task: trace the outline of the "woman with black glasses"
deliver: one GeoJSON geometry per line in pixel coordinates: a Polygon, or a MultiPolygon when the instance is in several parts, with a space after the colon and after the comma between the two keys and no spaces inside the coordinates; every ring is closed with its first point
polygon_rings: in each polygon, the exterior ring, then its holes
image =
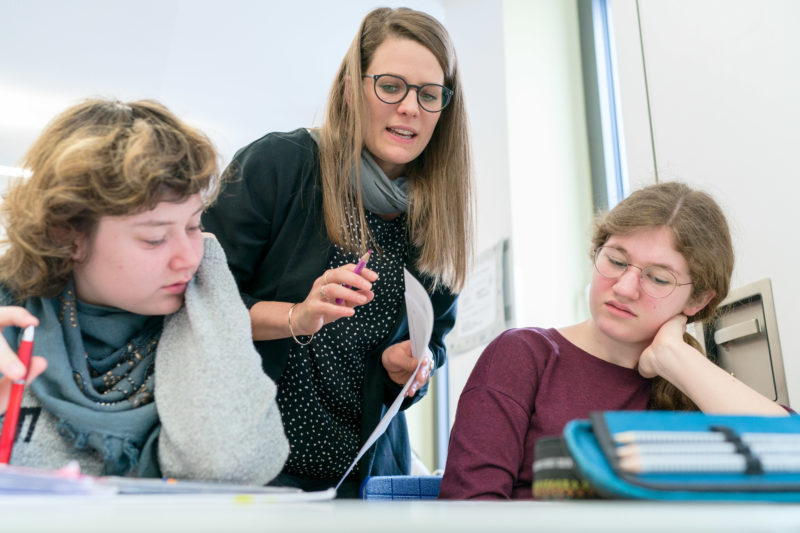
{"type": "MultiPolygon", "coordinates": [[[[427,357],[409,390],[404,409],[424,395],[431,372],[445,361],[444,335],[454,326],[456,293],[463,286],[473,246],[471,163],[463,96],[451,39],[440,23],[427,14],[410,9],[383,9],[367,14],[343,61],[330,93],[325,123],[320,129],[268,134],[238,152],[228,170],[234,176],[202,222],[220,240],[251,316],[253,335],[266,372],[278,383],[278,402],[291,449],[290,457],[276,483],[317,490],[336,485],[383,414],[417,367],[411,351],[404,302],[403,268],[407,268],[428,289],[436,317],[427,357]],[[368,267],[354,271],[359,258],[368,258],[368,267]]],[[[368,475],[409,474],[410,452],[405,421],[402,412],[360,461],[338,493],[354,496],[361,480],[368,475]]]]}

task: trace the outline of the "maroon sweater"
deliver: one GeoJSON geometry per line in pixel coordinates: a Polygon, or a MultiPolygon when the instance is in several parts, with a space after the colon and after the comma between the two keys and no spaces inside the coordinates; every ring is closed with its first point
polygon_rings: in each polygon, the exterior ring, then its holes
{"type": "Polygon", "coordinates": [[[587,418],[591,410],[645,410],[648,402],[650,381],[639,375],[637,371],[612,364],[583,351],[568,341],[554,329],[525,328],[505,331],[487,347],[476,364],[459,400],[455,421],[450,438],[447,461],[439,497],[445,499],[532,499],[534,444],[541,437],[561,434],[567,422],[577,418],[587,418]]]}

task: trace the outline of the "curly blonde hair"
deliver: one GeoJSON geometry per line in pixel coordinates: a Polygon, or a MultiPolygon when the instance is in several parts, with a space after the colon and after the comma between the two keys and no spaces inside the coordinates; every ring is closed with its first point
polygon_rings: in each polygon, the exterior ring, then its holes
{"type": "Polygon", "coordinates": [[[197,193],[202,193],[206,206],[215,198],[219,187],[217,154],[210,140],[199,131],[186,125],[159,103],[146,100],[127,103],[114,100],[90,99],[66,110],[51,122],[23,158],[23,166],[32,173],[28,179],[19,179],[10,185],[0,212],[6,232],[4,240],[7,250],[0,260],[0,281],[16,300],[21,301],[33,296],[51,297],[63,290],[73,269],[76,238],[92,235],[102,217],[131,215],[152,209],[161,201],[180,202],[197,193]]]}
{"type": "MultiPolygon", "coordinates": [[[[697,299],[712,290],[714,295],[707,305],[687,320],[704,324],[714,318],[718,305],[728,294],[734,263],[734,252],[728,224],[720,207],[710,195],[676,182],[667,182],[639,189],[622,201],[608,213],[597,220],[592,240],[592,254],[613,235],[624,235],[643,229],[658,227],[666,227],[672,230],[676,250],[687,260],[692,284],[691,298],[697,299]]],[[[650,409],[697,410],[695,404],[669,382],[661,378],[656,378],[651,386],[650,409]]],[[[684,340],[700,351],[705,352],[692,336],[685,334],[684,340]]]]}

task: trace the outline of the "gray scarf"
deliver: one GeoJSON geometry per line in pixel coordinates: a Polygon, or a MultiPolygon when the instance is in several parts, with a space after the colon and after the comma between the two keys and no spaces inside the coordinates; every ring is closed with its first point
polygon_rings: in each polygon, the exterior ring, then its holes
{"type": "MultiPolygon", "coordinates": [[[[360,165],[361,193],[365,208],[371,212],[380,215],[391,214],[401,212],[407,212],[408,200],[408,186],[406,177],[399,177],[394,180],[390,180],[374,160],[366,148],[362,150],[360,165]]],[[[308,132],[314,141],[319,145],[318,130],[309,128],[308,132]]],[[[355,186],[356,175],[355,168],[352,174],[352,181],[355,186]]]]}
{"type": "MultiPolygon", "coordinates": [[[[62,293],[56,298],[29,298],[24,306],[41,321],[35,332],[35,353],[45,356],[48,361],[47,371],[31,383],[31,388],[46,409],[59,419],[57,428],[60,434],[80,449],[92,448],[101,452],[104,458],[104,474],[125,475],[135,468],[145,471],[157,469],[149,455],[141,453],[146,441],[157,427],[158,417],[153,397],[154,385],[153,367],[157,344],[163,327],[163,317],[147,317],[115,309],[90,305],[77,301],[72,280],[62,293]]],[[[2,332],[12,346],[16,346],[22,331],[17,328],[8,327],[2,332]]]]}

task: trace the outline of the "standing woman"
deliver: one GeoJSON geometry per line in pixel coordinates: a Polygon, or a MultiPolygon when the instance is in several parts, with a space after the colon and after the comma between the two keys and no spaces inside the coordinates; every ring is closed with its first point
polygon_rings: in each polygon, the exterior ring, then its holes
{"type": "MultiPolygon", "coordinates": [[[[463,286],[472,249],[472,188],[468,133],[462,92],[453,46],[443,25],[427,14],[411,10],[382,8],[367,14],[339,69],[329,97],[326,120],[321,129],[268,134],[239,151],[227,171],[235,175],[202,221],[220,240],[251,316],[253,335],[266,372],[278,383],[278,402],[290,444],[290,457],[276,483],[316,490],[335,485],[417,365],[410,351],[404,299],[403,267],[421,280],[429,292],[436,316],[428,361],[421,369],[402,408],[406,408],[423,394],[431,372],[445,360],[444,336],[454,326],[456,293],[463,286]],[[353,264],[370,248],[369,268],[356,275],[353,264]]],[[[410,450],[405,419],[401,412],[339,490],[342,495],[355,495],[361,479],[369,475],[406,474],[410,472],[410,450]]]]}

